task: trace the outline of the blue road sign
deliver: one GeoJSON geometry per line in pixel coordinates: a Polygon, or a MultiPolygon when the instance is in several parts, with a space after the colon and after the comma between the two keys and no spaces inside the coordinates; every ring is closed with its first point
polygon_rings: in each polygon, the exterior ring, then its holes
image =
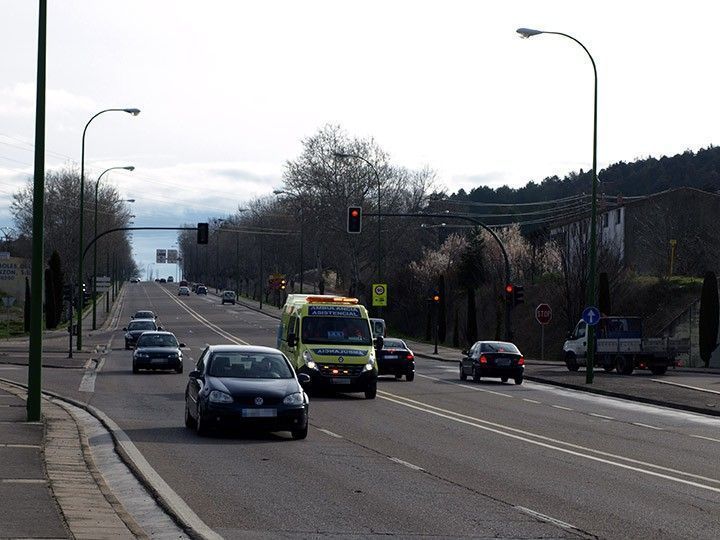
{"type": "Polygon", "coordinates": [[[601,316],[599,310],[595,306],[591,306],[584,309],[582,313],[582,318],[588,325],[593,326],[597,325],[599,321],[601,316]]]}

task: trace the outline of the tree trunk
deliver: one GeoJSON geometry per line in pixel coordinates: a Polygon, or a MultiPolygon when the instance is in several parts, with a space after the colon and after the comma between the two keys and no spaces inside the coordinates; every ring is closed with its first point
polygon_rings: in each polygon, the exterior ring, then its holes
{"type": "Polygon", "coordinates": [[[467,297],[467,311],[466,334],[468,345],[474,344],[477,340],[477,316],[476,312],[475,289],[468,287],[466,291],[467,297]]]}
{"type": "Polygon", "coordinates": [[[459,333],[459,314],[457,308],[454,315],[453,334],[453,338],[452,343],[454,348],[459,348],[460,344],[459,333]]]}

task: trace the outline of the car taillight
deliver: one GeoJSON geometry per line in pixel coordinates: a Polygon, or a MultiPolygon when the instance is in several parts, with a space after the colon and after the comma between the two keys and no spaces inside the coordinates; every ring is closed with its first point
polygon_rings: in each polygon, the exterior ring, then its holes
{"type": "Polygon", "coordinates": [[[482,355],[479,360],[481,364],[486,364],[487,362],[487,357],[484,355],[482,355]]]}
{"type": "Polygon", "coordinates": [[[414,355],[412,354],[407,354],[406,357],[407,360],[412,360],[414,359],[414,355]]]}
{"type": "Polygon", "coordinates": [[[524,358],[522,357],[520,357],[518,361],[518,365],[524,365],[525,363],[524,358]]]}

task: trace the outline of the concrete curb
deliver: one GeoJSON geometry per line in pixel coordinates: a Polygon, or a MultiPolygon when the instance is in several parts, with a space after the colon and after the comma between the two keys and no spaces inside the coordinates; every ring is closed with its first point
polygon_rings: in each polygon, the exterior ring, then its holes
{"type": "MultiPolygon", "coordinates": [[[[117,452],[124,464],[129,467],[138,480],[153,497],[159,505],[184,531],[191,538],[201,540],[222,540],[221,536],[216,533],[199,518],[195,513],[154,470],[127,435],[116,423],[103,412],[96,408],[71,398],[47,390],[42,392],[45,397],[65,402],[84,410],[96,418],[111,435],[117,452]]],[[[27,385],[3,378],[0,379],[4,382],[27,390],[27,385]]]]}

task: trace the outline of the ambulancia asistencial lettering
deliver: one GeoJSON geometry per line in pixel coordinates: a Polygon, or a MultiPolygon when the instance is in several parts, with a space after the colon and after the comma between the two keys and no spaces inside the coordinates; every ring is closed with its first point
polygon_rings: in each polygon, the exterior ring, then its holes
{"type": "Polygon", "coordinates": [[[350,317],[361,317],[361,312],[357,307],[337,306],[310,306],[308,309],[308,316],[327,316],[350,317]]]}
{"type": "Polygon", "coordinates": [[[368,352],[367,350],[346,349],[326,348],[320,349],[313,349],[313,352],[318,355],[325,356],[345,356],[343,357],[351,356],[360,357],[367,356],[368,352]]]}

